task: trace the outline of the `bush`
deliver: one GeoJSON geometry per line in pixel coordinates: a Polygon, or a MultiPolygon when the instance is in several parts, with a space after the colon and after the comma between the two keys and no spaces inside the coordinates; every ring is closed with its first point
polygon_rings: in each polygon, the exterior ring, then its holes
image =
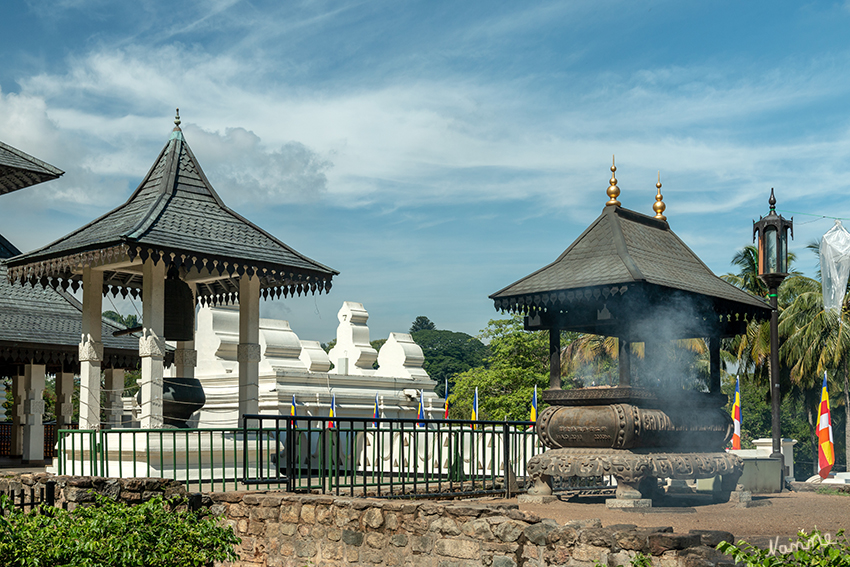
{"type": "Polygon", "coordinates": [[[97,494],[94,507],[78,507],[71,512],[56,508],[44,507],[35,512],[25,513],[13,507],[7,496],[0,496],[0,565],[16,567],[204,567],[213,562],[238,559],[233,547],[240,541],[230,527],[221,525],[217,518],[174,508],[182,501],[165,501],[159,496],[141,504],[132,507],[97,494]]]}
{"type": "Polygon", "coordinates": [[[829,534],[823,535],[816,529],[810,533],[798,532],[798,541],[780,545],[779,538],[771,542],[768,549],[760,549],[743,541],[737,546],[727,542],[721,542],[716,548],[723,553],[732,556],[737,563],[752,567],[758,566],[769,567],[775,566],[828,567],[850,566],[850,547],[842,529],[834,538],[829,534]]]}

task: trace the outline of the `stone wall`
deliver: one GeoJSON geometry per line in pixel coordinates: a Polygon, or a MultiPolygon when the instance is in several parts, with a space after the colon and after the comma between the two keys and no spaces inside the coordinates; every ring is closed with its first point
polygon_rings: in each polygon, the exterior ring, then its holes
{"type": "Polygon", "coordinates": [[[628,565],[639,552],[652,557],[653,566],[698,567],[732,564],[712,548],[721,540],[734,541],[731,533],[710,531],[675,534],[671,527],[637,528],[633,525],[601,526],[600,520],[576,521],[564,525],[518,510],[516,505],[486,505],[344,498],[328,496],[305,496],[274,492],[252,492],[210,493],[212,513],[223,515],[242,539],[239,566],[245,567],[259,565],[272,567],[339,566],[348,565],[426,567],[527,567],[560,566],[628,565]]]}
{"type": "MultiPolygon", "coordinates": [[[[195,498],[198,503],[224,519],[242,540],[238,550],[241,561],[229,567],[341,567],[346,565],[424,567],[525,567],[619,565],[628,566],[638,552],[651,557],[653,566],[678,567],[732,566],[732,562],[713,549],[721,540],[734,541],[732,534],[715,531],[693,531],[687,534],[676,534],[671,527],[639,528],[629,524],[602,526],[599,520],[576,520],[563,525],[517,509],[517,505],[348,498],[318,495],[300,495],[271,491],[244,491],[240,492],[215,492],[195,498]]],[[[160,495],[165,497],[188,496],[182,484],[165,479],[132,478],[128,479],[59,476],[37,473],[0,478],[0,491],[39,489],[48,481],[56,481],[57,504],[70,509],[93,502],[95,492],[132,504],[160,495]]]]}

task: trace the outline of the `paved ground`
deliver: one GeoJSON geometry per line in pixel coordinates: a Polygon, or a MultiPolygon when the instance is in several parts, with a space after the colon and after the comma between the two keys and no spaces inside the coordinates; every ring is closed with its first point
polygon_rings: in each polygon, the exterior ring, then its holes
{"type": "Polygon", "coordinates": [[[0,457],[0,475],[7,474],[15,474],[26,473],[41,472],[45,472],[46,465],[22,465],[20,459],[13,459],[6,457],[0,457]]]}
{"type": "Polygon", "coordinates": [[[519,509],[532,512],[544,518],[552,518],[562,524],[570,520],[599,518],[604,526],[616,524],[633,524],[643,527],[670,526],[678,533],[685,533],[693,529],[711,529],[728,531],[734,534],[738,540],[743,539],[760,546],[767,547],[767,541],[779,537],[779,543],[784,544],[801,530],[809,532],[816,527],[824,534],[835,535],[841,528],[850,531],[850,495],[827,495],[810,492],[787,492],[753,497],[755,505],[749,508],[738,508],[729,503],[717,504],[686,502],[679,505],[642,511],[608,510],[602,498],[578,497],[542,505],[520,504],[519,509]]]}

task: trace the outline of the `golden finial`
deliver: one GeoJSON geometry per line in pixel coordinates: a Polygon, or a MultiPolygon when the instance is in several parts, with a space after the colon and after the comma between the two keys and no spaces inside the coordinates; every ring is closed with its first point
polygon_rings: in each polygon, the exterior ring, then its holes
{"type": "Polygon", "coordinates": [[[657,219],[666,221],[667,217],[662,214],[666,210],[666,206],[663,202],[663,197],[660,190],[662,186],[660,179],[660,170],[658,173],[658,181],[656,184],[657,190],[656,201],[652,207],[655,212],[655,218],[657,219]]]}
{"type": "Polygon", "coordinates": [[[615,163],[614,156],[612,156],[612,165],[611,167],[612,177],[610,180],[610,185],[607,190],[607,194],[610,199],[606,202],[606,206],[621,206],[621,203],[617,199],[620,193],[620,189],[617,185],[617,180],[615,176],[616,169],[615,163]]]}
{"type": "Polygon", "coordinates": [[[178,129],[181,123],[181,122],[179,114],[179,108],[177,108],[176,111],[176,116],[174,122],[175,125],[178,129]]]}

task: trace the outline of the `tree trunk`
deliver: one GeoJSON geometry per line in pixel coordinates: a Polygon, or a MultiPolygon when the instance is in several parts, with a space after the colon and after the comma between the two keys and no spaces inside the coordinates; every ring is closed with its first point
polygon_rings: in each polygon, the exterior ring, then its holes
{"type": "Polygon", "coordinates": [[[813,449],[813,474],[818,474],[818,440],[816,430],[815,418],[810,398],[810,395],[804,393],[804,400],[806,400],[805,407],[806,405],[806,414],[810,432],[810,438],[813,449]]]}

